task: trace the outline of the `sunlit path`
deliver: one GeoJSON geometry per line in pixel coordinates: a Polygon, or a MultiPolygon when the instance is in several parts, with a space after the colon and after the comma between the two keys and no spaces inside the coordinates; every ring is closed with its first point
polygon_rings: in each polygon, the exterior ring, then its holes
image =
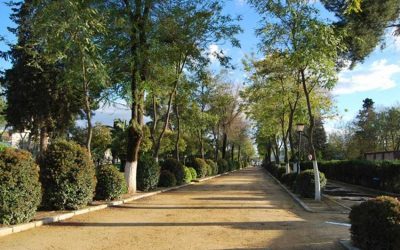
{"type": "Polygon", "coordinates": [[[5,237],[0,239],[0,249],[266,249],[340,249],[336,239],[348,237],[348,229],[344,227],[325,223],[325,221],[347,221],[344,215],[311,214],[304,211],[299,207],[260,169],[250,168],[226,176],[220,177],[201,184],[197,184],[171,192],[117,207],[76,217],[61,223],[50,225],[5,237]]]}

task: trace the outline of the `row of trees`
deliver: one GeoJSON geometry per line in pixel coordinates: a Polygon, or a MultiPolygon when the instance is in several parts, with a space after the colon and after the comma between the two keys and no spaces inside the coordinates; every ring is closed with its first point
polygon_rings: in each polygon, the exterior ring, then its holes
{"type": "Polygon", "coordinates": [[[400,106],[387,107],[377,111],[375,107],[372,99],[366,98],[363,102],[362,108],[354,120],[345,125],[344,128],[339,131],[331,133],[329,136],[327,147],[329,152],[328,159],[337,159],[341,160],[346,159],[357,159],[364,158],[364,154],[368,152],[385,151],[400,151],[400,106]]]}
{"type": "Polygon", "coordinates": [[[211,58],[216,58],[224,67],[231,67],[229,58],[222,51],[212,52],[208,48],[215,43],[229,42],[234,46],[240,46],[236,36],[241,30],[237,23],[240,18],[222,14],[222,1],[179,0],[163,1],[150,0],[62,1],[41,0],[37,1],[27,0],[12,3],[14,13],[11,17],[18,27],[9,29],[17,36],[18,41],[5,56],[11,59],[13,67],[5,72],[2,82],[7,101],[6,116],[8,125],[19,131],[30,130],[33,136],[40,139],[40,153],[46,150],[49,139],[71,135],[91,152],[96,154],[93,138],[96,134],[92,122],[94,111],[104,104],[121,101],[128,104],[132,116],[129,122],[117,122],[111,133],[111,143],[113,150],[125,163],[125,176],[130,193],[136,191],[136,171],[140,153],[150,152],[157,161],[160,157],[173,156],[179,160],[190,155],[214,158],[227,158],[228,146],[231,151],[230,157],[249,158],[254,154],[244,119],[239,110],[237,92],[225,79],[225,74],[213,75],[208,70],[211,58]],[[86,130],[70,130],[79,117],[86,121],[86,130]]]}
{"type": "Polygon", "coordinates": [[[296,123],[306,123],[306,130],[304,135],[307,141],[307,154],[312,155],[315,183],[315,198],[320,200],[320,192],[315,135],[316,123],[322,126],[324,117],[334,115],[334,109],[329,92],[336,84],[338,71],[344,67],[352,67],[363,60],[382,40],[383,35],[387,27],[398,27],[400,8],[400,0],[388,0],[383,3],[369,0],[355,1],[321,1],[327,10],[333,13],[337,18],[335,22],[323,19],[314,2],[301,0],[282,1],[276,0],[249,1],[258,11],[263,18],[262,25],[258,32],[262,40],[260,47],[265,57],[257,60],[250,58],[247,62],[250,86],[241,94],[246,101],[244,105],[247,113],[255,122],[257,130],[256,135],[259,152],[265,155],[265,161],[270,162],[272,154],[279,162],[280,148],[283,147],[284,159],[289,172],[289,160],[295,158],[297,154],[294,132],[296,123]]]}

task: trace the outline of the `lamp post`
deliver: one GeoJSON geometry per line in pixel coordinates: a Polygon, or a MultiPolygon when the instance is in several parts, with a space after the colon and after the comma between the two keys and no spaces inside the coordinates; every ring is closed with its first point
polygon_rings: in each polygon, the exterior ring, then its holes
{"type": "Polygon", "coordinates": [[[305,125],[301,123],[297,123],[296,126],[296,131],[298,132],[299,136],[298,154],[297,172],[299,175],[300,171],[300,155],[301,139],[301,134],[304,130],[304,127],[305,125]]]}

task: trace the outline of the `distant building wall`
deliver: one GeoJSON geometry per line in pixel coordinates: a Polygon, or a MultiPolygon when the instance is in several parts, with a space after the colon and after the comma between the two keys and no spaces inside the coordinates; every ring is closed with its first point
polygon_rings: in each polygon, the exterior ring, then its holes
{"type": "Polygon", "coordinates": [[[400,151],[388,151],[386,152],[373,152],[365,153],[365,157],[366,159],[371,161],[378,160],[400,160],[400,151]]]}

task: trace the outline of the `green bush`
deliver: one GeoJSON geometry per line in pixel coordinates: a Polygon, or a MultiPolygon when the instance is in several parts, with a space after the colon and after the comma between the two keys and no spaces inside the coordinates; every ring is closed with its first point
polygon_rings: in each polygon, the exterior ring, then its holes
{"type": "Polygon", "coordinates": [[[10,148],[4,148],[0,153],[0,224],[16,224],[30,221],[34,216],[41,200],[41,186],[39,180],[39,168],[35,163],[30,153],[21,150],[17,150],[10,148]]]}
{"type": "Polygon", "coordinates": [[[102,165],[97,168],[96,173],[97,181],[95,198],[98,200],[111,200],[119,198],[125,193],[127,192],[127,188],[123,173],[119,172],[118,168],[113,165],[102,165]]]}
{"type": "Polygon", "coordinates": [[[161,168],[162,170],[166,170],[174,174],[174,175],[176,179],[177,185],[182,185],[180,184],[184,183],[184,169],[183,164],[178,161],[175,159],[169,158],[171,159],[167,159],[161,163],[161,168]]]}
{"type": "Polygon", "coordinates": [[[192,175],[191,171],[188,167],[184,166],[184,182],[186,183],[190,183],[192,180],[192,175]]]}
{"type": "MultiPolygon", "coordinates": [[[[300,194],[301,196],[310,198],[314,197],[315,193],[315,186],[314,173],[312,169],[310,169],[302,172],[296,177],[295,184],[295,192],[300,194]]],[[[319,171],[320,179],[320,185],[322,190],[325,187],[326,183],[326,179],[324,173],[320,172],[319,171]]]]}
{"type": "Polygon", "coordinates": [[[207,159],[206,162],[210,167],[211,165],[212,170],[212,174],[210,175],[217,175],[218,173],[218,167],[217,163],[216,163],[210,159],[207,159]]]}
{"type": "Polygon", "coordinates": [[[95,190],[96,184],[95,167],[86,149],[81,147],[75,143],[62,140],[58,140],[49,145],[48,149],[40,159],[40,179],[43,186],[43,204],[45,208],[58,210],[69,209],[78,209],[88,204],[93,198],[95,190]]]}
{"type": "Polygon", "coordinates": [[[142,154],[144,155],[141,155],[138,162],[137,177],[137,188],[142,191],[147,191],[156,189],[159,181],[160,175],[160,167],[159,165],[151,155],[147,154],[142,154]]]}
{"type": "Polygon", "coordinates": [[[281,180],[282,184],[283,183],[290,188],[294,188],[294,184],[298,174],[296,173],[298,172],[294,172],[290,173],[282,175],[281,180]]]}
{"type": "Polygon", "coordinates": [[[285,173],[286,175],[286,168],[281,166],[279,167],[278,168],[276,174],[276,176],[280,181],[282,177],[285,173]]]}
{"type": "Polygon", "coordinates": [[[197,174],[197,178],[202,178],[206,176],[208,172],[208,166],[206,162],[203,159],[199,158],[195,158],[193,161],[191,166],[195,169],[197,174]]]}
{"type": "Polygon", "coordinates": [[[174,174],[167,170],[162,170],[160,175],[159,186],[162,187],[171,187],[176,185],[176,179],[174,174]]]}
{"type": "Polygon", "coordinates": [[[391,250],[400,249],[400,202],[395,198],[385,196],[381,196],[367,201],[355,206],[353,206],[349,216],[351,223],[351,237],[353,244],[361,249],[370,250],[391,250]]]}
{"type": "Polygon", "coordinates": [[[191,173],[192,179],[193,180],[197,179],[197,173],[195,169],[191,167],[187,168],[189,169],[191,173]]]}
{"type": "Polygon", "coordinates": [[[218,169],[218,173],[221,174],[227,172],[229,170],[229,166],[228,162],[224,159],[220,159],[217,161],[218,169]]]}

